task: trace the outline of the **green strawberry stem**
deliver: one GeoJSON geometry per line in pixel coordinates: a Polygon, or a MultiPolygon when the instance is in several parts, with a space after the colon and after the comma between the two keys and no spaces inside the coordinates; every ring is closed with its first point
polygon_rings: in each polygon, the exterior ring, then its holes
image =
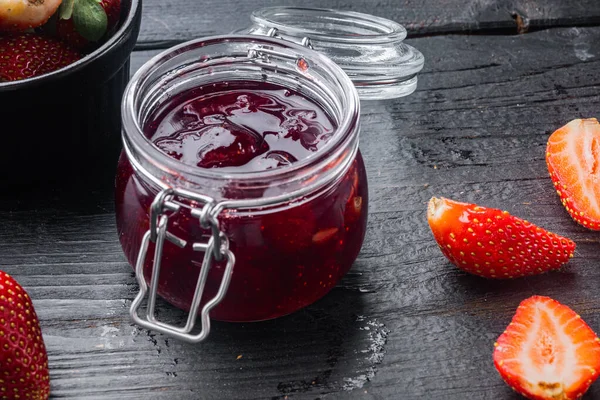
{"type": "Polygon", "coordinates": [[[59,11],[59,15],[60,19],[67,20],[71,18],[72,16],[75,0],[63,0],[60,7],[59,11]]]}

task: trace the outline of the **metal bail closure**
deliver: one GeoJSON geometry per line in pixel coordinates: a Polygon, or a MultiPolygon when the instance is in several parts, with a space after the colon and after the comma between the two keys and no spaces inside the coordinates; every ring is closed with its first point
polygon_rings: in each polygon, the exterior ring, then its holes
{"type": "MultiPolygon", "coordinates": [[[[277,28],[273,27],[271,28],[270,28],[266,35],[267,36],[284,40],[282,36],[278,34],[278,32],[277,28]]],[[[310,38],[305,36],[306,37],[303,37],[300,44],[305,47],[312,49],[313,49],[313,46],[311,41],[310,38]]]]}
{"type": "Polygon", "coordinates": [[[132,303],[130,310],[130,314],[135,323],[145,328],[169,335],[178,339],[192,343],[202,342],[208,336],[210,329],[209,311],[224,298],[230,282],[235,260],[233,253],[229,249],[229,241],[225,234],[220,230],[217,215],[221,208],[217,206],[212,198],[184,190],[173,188],[165,188],[155,198],[151,206],[150,228],[143,237],[135,269],[140,291],[132,303]],[[194,251],[204,252],[203,260],[186,324],[182,327],[173,326],[156,320],[155,311],[156,299],[165,239],[183,249],[187,245],[186,241],[168,232],[167,225],[169,217],[179,212],[182,205],[174,201],[175,198],[187,199],[199,204],[202,208],[191,208],[192,216],[197,217],[202,228],[211,230],[211,234],[207,242],[191,243],[194,251]],[[203,294],[209,271],[214,261],[226,260],[224,272],[217,294],[204,305],[200,313],[201,331],[197,334],[191,334],[196,322],[199,306],[203,294]],[[155,242],[154,263],[151,276],[149,289],[143,274],[144,263],[147,256],[149,241],[155,242]],[[149,291],[146,318],[141,318],[138,313],[141,303],[149,291]]]}
{"type": "MultiPolygon", "coordinates": [[[[309,65],[305,58],[302,57],[295,53],[290,53],[269,49],[262,47],[248,49],[248,58],[268,63],[270,58],[272,57],[290,60],[294,60],[297,66],[302,72],[306,72],[309,68],[309,65]]],[[[267,36],[283,40],[287,40],[276,33],[278,32],[276,28],[272,28],[268,31],[267,36]]],[[[309,37],[303,37],[300,44],[306,48],[313,49],[311,41],[309,37]]]]}

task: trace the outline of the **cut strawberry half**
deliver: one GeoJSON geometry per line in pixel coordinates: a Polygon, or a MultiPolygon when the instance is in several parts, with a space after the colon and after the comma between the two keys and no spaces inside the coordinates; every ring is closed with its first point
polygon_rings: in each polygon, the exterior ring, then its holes
{"type": "Polygon", "coordinates": [[[521,302],[511,322],[495,344],[493,356],[495,366],[501,376],[514,390],[531,399],[542,400],[564,400],[581,398],[600,373],[600,340],[588,325],[573,310],[553,299],[541,296],[533,296],[521,302]]]}
{"type": "Polygon", "coordinates": [[[578,223],[592,230],[600,230],[600,125],[595,117],[590,119],[575,119],[554,132],[548,139],[546,158],[549,173],[563,204],[573,219],[578,223]]]}
{"type": "Polygon", "coordinates": [[[560,268],[564,264],[572,257],[576,246],[574,242],[566,238],[547,231],[529,222],[511,215],[506,211],[435,197],[430,200],[427,213],[429,225],[442,252],[451,262],[464,271],[484,277],[502,279],[533,275],[560,268]]]}

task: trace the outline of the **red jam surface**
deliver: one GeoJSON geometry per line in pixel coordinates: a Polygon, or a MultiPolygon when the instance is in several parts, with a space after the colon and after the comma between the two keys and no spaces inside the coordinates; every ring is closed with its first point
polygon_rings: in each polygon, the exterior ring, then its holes
{"type": "Polygon", "coordinates": [[[278,86],[263,83],[251,85],[247,84],[242,88],[232,88],[228,85],[220,84],[197,88],[163,111],[147,127],[145,134],[151,138],[155,145],[169,155],[185,163],[203,168],[217,168],[229,172],[248,172],[265,170],[289,165],[308,156],[323,147],[334,132],[334,124],[323,111],[312,102],[296,93],[278,86]]]}
{"type": "MultiPolygon", "coordinates": [[[[225,299],[211,311],[211,317],[219,320],[236,321],[253,321],[269,319],[288,314],[312,303],[330,291],[350,268],[360,250],[366,229],[368,195],[363,162],[359,152],[345,175],[333,185],[312,195],[309,200],[252,213],[222,212],[219,217],[221,228],[230,239],[230,247],[236,258],[232,279],[225,299]]],[[[325,145],[336,129],[335,124],[317,104],[299,94],[276,85],[256,82],[239,82],[234,84],[219,84],[196,88],[177,96],[151,117],[145,127],[145,133],[157,147],[170,156],[187,164],[230,172],[243,172],[282,168],[310,156],[325,145]]],[[[134,174],[126,156],[121,155],[116,183],[116,207],[119,238],[129,262],[135,266],[142,237],[149,227],[149,208],[158,190],[134,174]]],[[[204,253],[194,252],[189,245],[181,249],[167,241],[164,248],[158,291],[159,295],[177,307],[189,310],[204,253]]],[[[198,242],[205,231],[201,229],[197,218],[192,217],[187,209],[183,208],[169,219],[168,231],[190,242],[198,242]]],[[[210,271],[202,303],[215,296],[220,284],[224,266],[217,262],[210,271]]],[[[150,243],[144,274],[148,282],[152,272],[154,244],[150,243]]]]}

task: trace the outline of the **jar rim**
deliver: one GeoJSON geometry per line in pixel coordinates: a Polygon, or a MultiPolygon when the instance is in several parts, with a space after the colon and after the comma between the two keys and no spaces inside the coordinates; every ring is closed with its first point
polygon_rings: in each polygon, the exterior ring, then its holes
{"type": "Polygon", "coordinates": [[[400,24],[394,21],[368,14],[351,11],[342,11],[325,8],[318,8],[296,7],[276,6],[274,7],[266,7],[253,11],[250,17],[252,21],[258,25],[268,28],[275,28],[282,33],[300,38],[307,37],[333,43],[353,43],[364,45],[403,41],[407,35],[406,29],[400,24]],[[319,24],[319,29],[311,28],[311,24],[319,24]],[[296,22],[302,22],[306,26],[298,26],[296,22]],[[327,24],[320,23],[322,19],[327,19],[327,24]],[[337,28],[353,27],[349,30],[339,29],[337,28]],[[359,27],[365,28],[359,31],[359,27]],[[283,21],[284,16],[287,20],[283,21]]]}
{"type": "Polygon", "coordinates": [[[122,103],[123,137],[126,146],[131,147],[144,158],[151,160],[153,165],[164,171],[177,172],[186,176],[217,181],[235,181],[249,184],[274,179],[284,178],[312,165],[322,164],[332,151],[344,146],[344,144],[352,140],[352,133],[357,131],[360,109],[358,94],[352,82],[343,70],[330,59],[321,53],[293,43],[272,38],[252,35],[222,35],[201,38],[185,42],[160,53],[145,63],[132,77],[125,90],[122,103]],[[326,145],[312,156],[287,166],[269,170],[246,172],[224,172],[217,169],[207,169],[188,164],[171,157],[156,147],[144,133],[143,126],[138,117],[136,107],[136,98],[150,74],[154,72],[165,62],[191,49],[206,47],[212,44],[225,42],[248,42],[248,44],[263,44],[279,47],[284,46],[299,54],[308,61],[317,61],[335,76],[347,103],[346,108],[337,123],[336,131],[342,131],[341,135],[334,135],[326,145]]]}

